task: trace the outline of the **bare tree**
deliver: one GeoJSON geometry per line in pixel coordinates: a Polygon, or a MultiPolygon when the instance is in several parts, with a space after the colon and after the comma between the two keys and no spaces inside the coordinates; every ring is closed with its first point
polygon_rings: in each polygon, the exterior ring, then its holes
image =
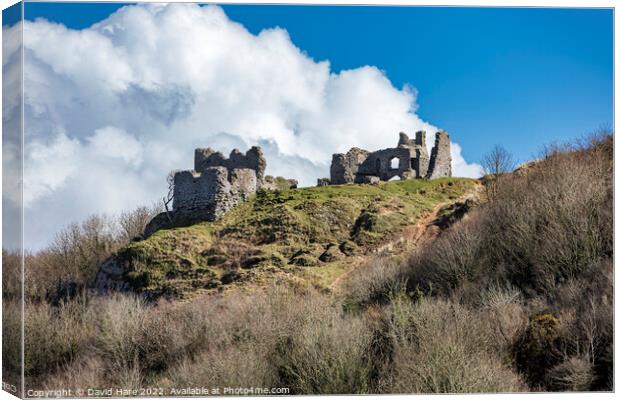
{"type": "Polygon", "coordinates": [[[500,145],[495,145],[491,150],[491,151],[483,155],[481,162],[486,175],[485,184],[487,191],[487,196],[491,199],[495,197],[497,193],[499,184],[503,175],[510,172],[514,169],[515,165],[512,155],[510,152],[500,145]]]}
{"type": "Polygon", "coordinates": [[[168,187],[168,191],[167,195],[163,197],[163,203],[165,210],[167,216],[170,222],[172,222],[171,210],[169,208],[169,204],[173,201],[174,187],[174,176],[176,172],[177,171],[172,171],[168,174],[167,179],[168,187]]]}
{"type": "Polygon", "coordinates": [[[484,155],[482,159],[482,165],[486,174],[489,175],[498,176],[510,172],[514,169],[514,161],[511,153],[500,145],[495,145],[492,150],[484,155]]]}
{"type": "Polygon", "coordinates": [[[133,239],[142,235],[147,224],[158,214],[162,211],[162,207],[158,204],[154,204],[150,207],[142,206],[137,208],[132,211],[125,211],[120,214],[118,220],[120,231],[120,235],[123,242],[128,243],[133,239]]]}

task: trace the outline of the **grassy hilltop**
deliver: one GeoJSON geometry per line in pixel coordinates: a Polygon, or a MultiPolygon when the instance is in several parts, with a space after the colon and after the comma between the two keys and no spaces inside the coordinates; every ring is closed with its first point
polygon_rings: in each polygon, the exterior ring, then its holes
{"type": "Polygon", "coordinates": [[[327,288],[343,273],[359,262],[359,256],[368,255],[379,246],[399,237],[405,228],[440,205],[454,203],[457,198],[473,191],[478,184],[475,180],[460,178],[445,178],[436,180],[413,180],[388,182],[377,185],[352,185],[317,187],[276,191],[261,191],[244,203],[232,210],[221,221],[200,223],[190,226],[158,231],[146,240],[132,243],[119,251],[118,256],[134,289],[157,295],[180,296],[233,284],[267,281],[275,279],[307,280],[319,287],[327,288]]]}

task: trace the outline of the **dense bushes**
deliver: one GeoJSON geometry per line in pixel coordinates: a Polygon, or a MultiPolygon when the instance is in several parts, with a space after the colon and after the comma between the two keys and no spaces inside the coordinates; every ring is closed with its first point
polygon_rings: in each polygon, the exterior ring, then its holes
{"type": "MultiPolygon", "coordinates": [[[[496,174],[492,179],[483,181],[493,185],[493,195],[488,202],[443,232],[432,242],[415,252],[407,263],[398,265],[380,258],[359,269],[347,282],[349,301],[362,307],[374,304],[385,304],[394,293],[403,288],[413,302],[411,314],[424,322],[409,322],[403,331],[411,335],[421,329],[426,333],[417,339],[397,340],[392,368],[395,388],[407,391],[436,391],[517,390],[524,381],[531,390],[611,390],[613,373],[613,180],[613,137],[604,133],[568,146],[557,146],[545,150],[540,160],[521,168],[515,174],[496,174]],[[486,373],[465,363],[475,359],[478,366],[493,365],[486,373]],[[490,371],[518,374],[518,379],[495,376],[490,371]],[[489,342],[477,343],[471,337],[486,338],[492,342],[504,338],[489,348],[489,342]],[[460,370],[468,371],[467,379],[458,379],[460,370]],[[477,372],[491,380],[476,380],[477,372]],[[513,382],[504,387],[496,385],[500,382],[513,382]],[[462,336],[452,336],[456,330],[464,332],[462,336]]],[[[391,301],[391,308],[403,303],[391,301]]]]}
{"type": "MultiPolygon", "coordinates": [[[[512,305],[504,311],[527,315],[529,320],[502,350],[511,365],[519,371],[532,390],[610,390],[612,381],[613,291],[613,215],[612,194],[613,139],[611,135],[597,135],[573,145],[547,149],[540,160],[513,174],[497,176],[492,181],[494,195],[491,200],[442,233],[435,241],[415,252],[407,263],[387,268],[380,267],[381,261],[376,263],[382,273],[372,267],[359,270],[352,280],[351,298],[361,304],[383,298],[404,282],[410,297],[431,296],[446,299],[456,306],[479,310],[489,317],[488,303],[497,301],[512,305]],[[523,299],[512,303],[511,298],[523,299]]],[[[477,332],[479,336],[495,329],[488,325],[477,332]]],[[[438,349],[452,346],[447,344],[432,346],[438,349]]],[[[504,335],[503,328],[495,335],[504,335]]]]}
{"type": "Polygon", "coordinates": [[[335,302],[328,296],[314,291],[296,291],[274,287],[263,293],[223,297],[208,297],[189,303],[164,303],[154,306],[145,304],[137,298],[119,295],[92,299],[76,298],[54,308],[44,303],[28,304],[26,312],[26,364],[27,386],[39,388],[116,386],[126,388],[138,388],[151,384],[163,387],[194,385],[218,387],[287,387],[293,393],[366,393],[369,389],[369,373],[371,361],[366,355],[371,343],[372,331],[362,319],[344,316],[341,303],[335,302]]]}
{"type": "MultiPolygon", "coordinates": [[[[125,212],[116,217],[93,215],[81,223],[74,223],[59,232],[49,246],[35,253],[27,252],[24,259],[25,297],[33,301],[45,301],[56,305],[63,299],[74,297],[92,282],[102,262],[118,249],[141,234],[149,220],[160,211],[158,206],[151,207],[139,207],[130,212],[125,212]]],[[[19,253],[3,251],[3,299],[21,299],[21,267],[19,253]]]]}
{"type": "MultiPolygon", "coordinates": [[[[612,136],[599,136],[586,143],[547,150],[541,160],[516,173],[494,176],[493,198],[427,242],[403,263],[378,256],[351,273],[343,283],[341,297],[303,287],[273,287],[199,297],[189,302],[160,302],[152,305],[130,296],[93,297],[80,291],[68,296],[64,282],[83,284],[91,278],[96,266],[119,242],[131,239],[135,232],[131,226],[145,220],[138,212],[120,233],[107,234],[103,220],[93,220],[65,231],[53,247],[27,261],[28,278],[41,284],[28,289],[26,308],[26,366],[27,388],[100,387],[287,387],[293,394],[328,393],[504,392],[532,390],[613,390],[613,291],[612,136]],[[66,265],[58,271],[50,266],[66,265]]],[[[6,310],[18,311],[19,273],[4,276],[6,310]]],[[[3,325],[18,336],[19,312],[4,312],[3,325]]],[[[6,334],[2,350],[14,353],[20,339],[6,334]]],[[[4,254],[7,268],[19,271],[19,261],[4,254]]]]}
{"type": "Polygon", "coordinates": [[[55,307],[42,303],[27,305],[27,388],[87,387],[113,387],[134,388],[153,386],[166,388],[192,386],[219,387],[287,387],[292,394],[313,393],[374,393],[519,391],[526,389],[522,379],[511,367],[509,358],[502,357],[528,322],[518,304],[521,298],[499,291],[487,294],[484,308],[478,310],[452,301],[422,297],[414,301],[403,293],[396,293],[384,308],[371,308],[368,312],[348,314],[343,303],[326,294],[309,289],[287,289],[272,287],[262,292],[224,296],[207,296],[189,303],[162,303],[149,305],[134,297],[118,295],[98,298],[75,298],[55,307]]]}
{"type": "Polygon", "coordinates": [[[392,303],[390,309],[390,332],[393,336],[394,346],[393,376],[392,391],[398,393],[439,393],[512,392],[524,390],[525,386],[517,373],[511,369],[507,361],[502,359],[499,349],[505,348],[508,339],[495,334],[494,328],[505,329],[502,325],[512,323],[511,321],[498,321],[492,313],[475,311],[451,301],[420,298],[415,303],[403,296],[399,296],[392,303]]]}
{"type": "Polygon", "coordinates": [[[611,169],[612,155],[608,150],[610,135],[596,139],[588,148],[566,148],[552,150],[526,173],[502,178],[493,201],[447,232],[430,246],[415,255],[411,261],[412,269],[410,285],[432,286],[445,292],[462,286],[464,282],[474,282],[478,285],[494,281],[506,282],[521,289],[529,296],[553,293],[557,286],[568,280],[578,277],[597,267],[599,260],[612,257],[613,248],[612,181],[611,169]]]}

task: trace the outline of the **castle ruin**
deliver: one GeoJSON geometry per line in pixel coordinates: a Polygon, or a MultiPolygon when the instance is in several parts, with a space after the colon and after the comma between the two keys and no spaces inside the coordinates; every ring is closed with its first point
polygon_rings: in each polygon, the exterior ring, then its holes
{"type": "Polygon", "coordinates": [[[422,178],[431,179],[443,177],[450,177],[452,173],[451,168],[450,142],[449,135],[445,132],[437,132],[434,145],[429,158],[426,142],[426,132],[420,131],[415,134],[415,138],[411,139],[404,133],[400,133],[397,147],[384,149],[372,152],[355,147],[344,154],[340,153],[333,155],[330,171],[330,179],[322,178],[318,180],[318,186],[354,183],[368,183],[375,184],[381,181],[386,181],[397,177],[401,179],[418,179],[422,178]]]}
{"type": "MultiPolygon", "coordinates": [[[[254,146],[244,154],[235,148],[227,158],[222,153],[209,148],[197,148],[194,153],[194,169],[175,172],[172,179],[172,209],[158,215],[145,227],[144,237],[147,237],[159,229],[202,221],[216,221],[225,215],[228,211],[260,189],[271,190],[279,190],[297,187],[297,180],[265,176],[266,161],[260,147],[254,146]]],[[[333,154],[329,180],[325,178],[319,179],[318,186],[354,183],[369,183],[374,184],[394,178],[407,179],[425,178],[430,179],[451,176],[450,139],[446,132],[437,132],[434,146],[429,157],[426,145],[425,131],[417,132],[414,139],[410,139],[405,133],[401,133],[397,147],[371,152],[354,147],[345,154],[333,154]]]]}
{"type": "Polygon", "coordinates": [[[222,153],[215,151],[210,148],[202,149],[196,149],[194,155],[194,169],[175,173],[173,180],[173,211],[175,218],[214,221],[220,218],[230,209],[259,189],[264,183],[264,174],[266,162],[260,147],[254,146],[244,154],[235,148],[227,159],[222,153]]]}
{"type": "Polygon", "coordinates": [[[244,154],[235,148],[227,159],[222,153],[209,148],[199,148],[194,151],[194,169],[175,172],[172,178],[172,209],[158,215],[147,224],[143,236],[147,237],[159,229],[202,221],[215,221],[221,218],[232,208],[260,189],[275,190],[293,188],[297,187],[297,180],[279,177],[265,176],[266,161],[261,148],[254,146],[244,154]]]}

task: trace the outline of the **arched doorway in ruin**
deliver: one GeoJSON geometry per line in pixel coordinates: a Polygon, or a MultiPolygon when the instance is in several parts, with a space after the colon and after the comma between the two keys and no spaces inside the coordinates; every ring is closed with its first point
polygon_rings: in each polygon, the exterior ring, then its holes
{"type": "Polygon", "coordinates": [[[389,162],[389,166],[391,170],[395,170],[399,169],[400,164],[400,160],[399,157],[392,157],[389,162]]]}

